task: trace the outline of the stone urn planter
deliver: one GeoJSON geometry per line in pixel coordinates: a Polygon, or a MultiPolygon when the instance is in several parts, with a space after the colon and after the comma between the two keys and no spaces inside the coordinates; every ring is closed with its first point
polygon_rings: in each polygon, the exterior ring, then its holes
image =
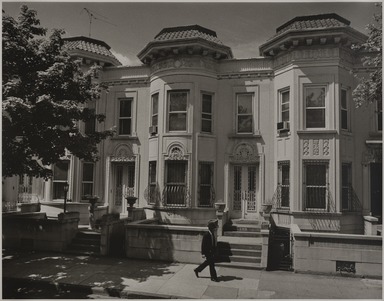
{"type": "Polygon", "coordinates": [[[216,211],[220,212],[224,212],[224,211],[226,204],[227,203],[219,202],[217,203],[215,203],[215,207],[216,211]]]}
{"type": "Polygon", "coordinates": [[[133,205],[136,203],[137,197],[131,196],[127,196],[126,198],[128,206],[127,207],[128,211],[129,210],[133,209],[133,205]]]}

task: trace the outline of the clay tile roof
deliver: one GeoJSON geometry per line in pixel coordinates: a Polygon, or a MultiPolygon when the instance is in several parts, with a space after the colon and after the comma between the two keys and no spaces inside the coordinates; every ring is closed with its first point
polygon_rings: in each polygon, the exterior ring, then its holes
{"type": "Polygon", "coordinates": [[[336,14],[320,14],[322,15],[317,15],[297,17],[289,21],[276,29],[276,36],[281,34],[287,31],[298,31],[312,29],[320,29],[335,28],[346,27],[350,25],[350,21],[343,18],[336,14]]]}
{"type": "Polygon", "coordinates": [[[116,59],[114,55],[112,54],[110,50],[110,46],[105,43],[105,42],[90,38],[81,36],[79,37],[64,38],[64,47],[65,47],[69,50],[74,50],[72,49],[86,51],[100,55],[101,55],[115,59],[116,59]]]}
{"type": "Polygon", "coordinates": [[[159,34],[155,36],[155,41],[167,41],[187,39],[197,38],[201,38],[208,41],[223,45],[223,44],[217,37],[216,32],[200,26],[198,25],[191,25],[187,26],[183,26],[168,28],[164,28],[159,34]]]}

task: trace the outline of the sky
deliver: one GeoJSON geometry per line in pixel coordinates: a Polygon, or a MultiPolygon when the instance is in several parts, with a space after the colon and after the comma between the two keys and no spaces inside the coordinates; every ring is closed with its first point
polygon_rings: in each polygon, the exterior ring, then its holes
{"type": "Polygon", "coordinates": [[[331,2],[276,2],[272,1],[265,2],[207,2],[203,1],[193,2],[126,2],[71,1],[67,2],[41,1],[2,1],[2,9],[8,14],[16,18],[21,4],[26,4],[29,8],[37,11],[37,17],[41,20],[41,25],[49,29],[60,28],[66,31],[64,37],[81,36],[89,36],[107,43],[117,58],[125,65],[140,65],[137,55],[163,28],[197,24],[215,31],[218,37],[223,43],[231,48],[235,58],[250,58],[259,56],[259,47],[275,34],[276,28],[295,17],[328,13],[336,13],[350,21],[353,28],[367,34],[365,26],[373,21],[373,14],[380,12],[374,1],[354,2],[347,1],[331,2]],[[86,10],[92,14],[91,19],[86,10]]]}

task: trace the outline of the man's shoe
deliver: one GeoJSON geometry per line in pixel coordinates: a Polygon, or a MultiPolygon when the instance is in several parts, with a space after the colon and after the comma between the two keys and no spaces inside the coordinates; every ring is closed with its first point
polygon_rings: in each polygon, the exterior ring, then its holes
{"type": "Polygon", "coordinates": [[[194,271],[194,272],[197,278],[199,278],[198,272],[195,268],[194,271]]]}
{"type": "Polygon", "coordinates": [[[218,282],[219,282],[218,278],[211,278],[211,281],[218,282]]]}

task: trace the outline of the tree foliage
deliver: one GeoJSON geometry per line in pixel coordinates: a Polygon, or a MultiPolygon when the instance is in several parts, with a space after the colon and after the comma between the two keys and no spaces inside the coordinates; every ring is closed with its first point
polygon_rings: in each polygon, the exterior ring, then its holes
{"type": "Polygon", "coordinates": [[[382,101],[382,4],[376,4],[380,9],[380,13],[374,15],[374,22],[367,25],[368,35],[367,41],[361,45],[353,47],[359,52],[363,54],[362,64],[370,70],[366,76],[359,78],[359,84],[354,90],[352,96],[357,107],[366,104],[382,101]]]}
{"type": "Polygon", "coordinates": [[[62,30],[53,30],[47,38],[47,29],[42,27],[35,11],[23,5],[16,20],[3,11],[2,48],[3,75],[2,82],[2,153],[3,177],[24,174],[40,177],[49,178],[52,174],[48,166],[57,162],[65,155],[66,149],[79,158],[89,161],[96,161],[98,157],[97,144],[107,137],[113,135],[113,131],[109,130],[85,135],[80,132],[79,125],[81,121],[86,122],[92,120],[103,122],[105,116],[101,114],[96,114],[85,105],[98,100],[103,87],[92,80],[98,67],[94,67],[82,72],[81,62],[69,56],[63,47],[62,30]]]}

